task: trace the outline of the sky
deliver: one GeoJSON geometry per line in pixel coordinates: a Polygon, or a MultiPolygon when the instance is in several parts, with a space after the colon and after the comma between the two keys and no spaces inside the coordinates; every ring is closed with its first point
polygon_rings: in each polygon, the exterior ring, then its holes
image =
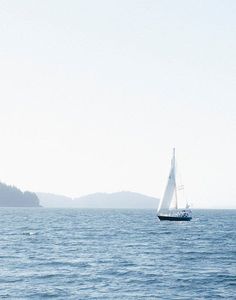
{"type": "Polygon", "coordinates": [[[0,136],[1,140],[0,155],[0,181],[27,190],[38,192],[48,192],[75,197],[96,192],[133,191],[157,197],[162,197],[169,170],[172,148],[176,147],[176,155],[187,200],[196,208],[236,208],[235,170],[236,136],[236,1],[232,0],[124,0],[89,0],[85,1],[77,0],[64,1],[60,0],[0,0],[0,136]]]}

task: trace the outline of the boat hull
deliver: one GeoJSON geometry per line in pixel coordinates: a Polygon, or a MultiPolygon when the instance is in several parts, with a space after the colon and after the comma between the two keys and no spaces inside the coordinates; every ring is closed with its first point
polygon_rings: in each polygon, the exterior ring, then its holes
{"type": "Polygon", "coordinates": [[[159,216],[158,214],[158,218],[162,221],[166,220],[169,221],[189,221],[193,218],[191,217],[186,217],[170,216],[159,216]]]}

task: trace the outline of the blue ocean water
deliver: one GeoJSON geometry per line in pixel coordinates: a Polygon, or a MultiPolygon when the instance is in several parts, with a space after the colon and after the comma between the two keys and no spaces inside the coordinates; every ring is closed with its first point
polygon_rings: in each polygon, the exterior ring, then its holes
{"type": "Polygon", "coordinates": [[[192,222],[158,222],[155,211],[149,210],[107,210],[24,208],[0,208],[0,299],[136,299],[235,299],[236,291],[236,210],[200,210],[194,211],[192,222]]]}

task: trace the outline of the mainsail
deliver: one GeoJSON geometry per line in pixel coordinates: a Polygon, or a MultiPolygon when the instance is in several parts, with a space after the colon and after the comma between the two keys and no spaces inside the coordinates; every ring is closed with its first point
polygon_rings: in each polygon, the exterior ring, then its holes
{"type": "Polygon", "coordinates": [[[176,174],[175,155],[175,149],[173,149],[173,155],[171,163],[171,167],[167,183],[163,197],[158,211],[160,212],[162,211],[166,211],[170,209],[171,203],[174,195],[175,193],[175,208],[177,208],[177,204],[176,183],[176,174]]]}

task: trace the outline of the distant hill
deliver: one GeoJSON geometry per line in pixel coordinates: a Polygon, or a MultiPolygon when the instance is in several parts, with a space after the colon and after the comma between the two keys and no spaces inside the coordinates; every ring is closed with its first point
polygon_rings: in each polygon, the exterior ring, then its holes
{"type": "Polygon", "coordinates": [[[143,209],[148,208],[156,209],[158,207],[159,199],[141,194],[132,192],[119,192],[115,193],[99,193],[91,194],[81,197],[73,199],[65,196],[57,195],[46,193],[37,193],[40,200],[40,204],[44,207],[66,207],[89,208],[133,208],[131,209],[139,208],[143,209]]]}
{"type": "Polygon", "coordinates": [[[0,207],[39,207],[39,200],[36,194],[28,191],[24,192],[13,186],[10,186],[3,183],[0,183],[0,207]]]}

